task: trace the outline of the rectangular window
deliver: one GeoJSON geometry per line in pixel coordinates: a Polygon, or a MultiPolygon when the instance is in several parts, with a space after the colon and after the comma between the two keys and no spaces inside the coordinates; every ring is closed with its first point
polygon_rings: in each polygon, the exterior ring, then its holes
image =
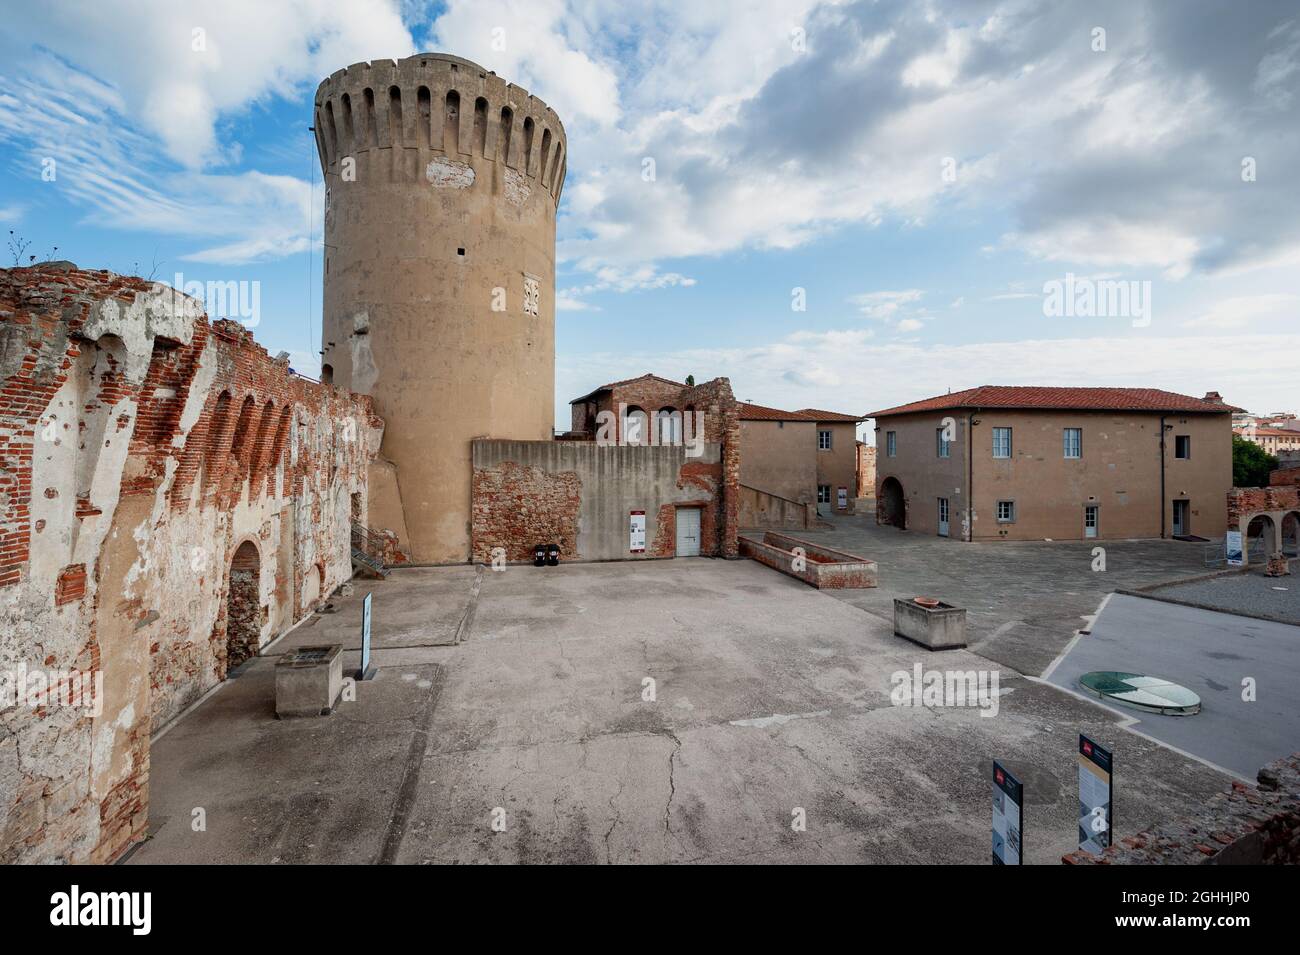
{"type": "Polygon", "coordinates": [[[997,501],[997,521],[1000,523],[1010,523],[1015,521],[1015,505],[1013,501],[997,501]]]}
{"type": "Polygon", "coordinates": [[[818,446],[819,450],[832,450],[832,432],[829,430],[818,430],[818,446]]]}
{"type": "Polygon", "coordinates": [[[886,453],[888,457],[892,457],[896,456],[896,432],[892,431],[888,431],[886,435],[886,453]]]}
{"type": "Polygon", "coordinates": [[[818,504],[831,502],[831,485],[818,484],[817,494],[818,504]]]}
{"type": "Polygon", "coordinates": [[[1096,505],[1086,505],[1084,525],[1085,529],[1085,538],[1096,538],[1098,535],[1099,517],[1099,507],[1096,505]]]}
{"type": "Polygon", "coordinates": [[[1008,427],[996,427],[992,429],[993,441],[993,458],[1010,458],[1012,454],[1012,429],[1008,427]]]}
{"type": "Polygon", "coordinates": [[[1082,431],[1080,428],[1065,428],[1063,434],[1063,450],[1064,458],[1071,459],[1081,459],[1082,431]]]}
{"type": "Polygon", "coordinates": [[[1190,435],[1178,435],[1175,439],[1175,457],[1178,459],[1190,459],[1190,435]]]}
{"type": "Polygon", "coordinates": [[[942,458],[950,458],[950,444],[952,443],[944,438],[944,428],[938,428],[936,432],[937,457],[942,458]]]}

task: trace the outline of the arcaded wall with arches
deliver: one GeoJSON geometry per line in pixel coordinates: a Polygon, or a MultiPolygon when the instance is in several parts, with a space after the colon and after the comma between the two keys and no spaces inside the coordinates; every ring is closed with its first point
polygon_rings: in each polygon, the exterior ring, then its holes
{"type": "Polygon", "coordinates": [[[1300,531],[1300,485],[1282,485],[1259,488],[1234,488],[1227,494],[1228,526],[1230,530],[1239,530],[1243,537],[1243,565],[1248,566],[1278,558],[1292,558],[1296,556],[1297,535],[1300,531]]]}
{"type": "Polygon", "coordinates": [[[150,734],[227,676],[227,671],[299,620],[351,574],[349,540],[354,511],[366,514],[367,472],[383,431],[368,399],[294,374],[286,359],[271,357],[239,322],[207,320],[200,303],[168,287],[61,262],[0,272],[0,682],[16,667],[66,685],[84,674],[99,681],[86,705],[0,706],[0,862],[110,862],[144,832],[147,824],[150,734]]]}

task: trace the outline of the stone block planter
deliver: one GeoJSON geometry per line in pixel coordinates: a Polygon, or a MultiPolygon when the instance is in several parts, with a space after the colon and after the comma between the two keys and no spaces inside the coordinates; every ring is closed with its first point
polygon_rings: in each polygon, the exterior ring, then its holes
{"type": "Polygon", "coordinates": [[[894,633],[931,650],[966,648],[966,610],[938,601],[932,606],[925,606],[912,599],[894,598],[894,633]]]}
{"type": "Polygon", "coordinates": [[[276,712],[278,717],[316,717],[330,714],[342,690],[342,644],[302,647],[288,652],[276,663],[276,712]]]}
{"type": "Polygon", "coordinates": [[[740,538],[740,554],[822,589],[870,588],[877,586],[877,563],[857,555],[833,549],[798,538],[768,531],[761,542],[748,538],[740,538]]]}

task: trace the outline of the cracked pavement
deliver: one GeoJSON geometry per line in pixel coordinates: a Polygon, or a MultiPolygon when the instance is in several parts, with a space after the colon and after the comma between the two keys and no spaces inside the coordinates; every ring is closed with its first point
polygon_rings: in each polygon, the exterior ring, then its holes
{"type": "Polygon", "coordinates": [[[990,760],[996,758],[1027,782],[1025,849],[1030,862],[1051,864],[1075,847],[1075,744],[1081,731],[1115,750],[1125,769],[1115,799],[1125,832],[1188,811],[1229,782],[1226,776],[1118,726],[1115,714],[966,650],[932,653],[896,637],[882,618],[753,562],[698,559],[509,568],[482,574],[471,623],[449,647],[448,634],[466,614],[477,577],[471,567],[398,569],[387,582],[363,583],[330,614],[274,647],[352,638],[366,590],[373,589],[377,676],[329,718],[280,722],[268,713],[274,659],[264,657],[180,723],[153,748],[154,837],[130,861],[395,861],[399,863],[812,863],[817,862],[986,863],[990,854],[990,760]],[[891,675],[918,662],[928,669],[999,670],[998,713],[989,718],[973,707],[894,706],[891,675]],[[190,806],[207,806],[208,831],[190,832],[190,806]],[[806,813],[807,831],[791,829],[796,810],[806,813]],[[642,699],[647,676],[655,681],[655,701],[642,699]]]}

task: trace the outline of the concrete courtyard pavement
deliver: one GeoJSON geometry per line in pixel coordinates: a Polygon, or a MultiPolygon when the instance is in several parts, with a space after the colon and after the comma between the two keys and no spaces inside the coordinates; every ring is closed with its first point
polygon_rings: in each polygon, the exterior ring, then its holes
{"type": "Polygon", "coordinates": [[[1118,726],[1113,712],[1000,667],[996,716],[975,707],[895,706],[890,701],[894,672],[988,670],[989,661],[968,651],[928,652],[896,637],[885,620],[751,561],[684,560],[510,568],[500,573],[454,568],[397,570],[388,581],[365,584],[282,643],[340,642],[357,631],[363,594],[373,588],[377,675],[328,718],[278,722],[271,709],[274,657],[255,658],[237,677],[164,734],[153,747],[151,837],[131,862],[191,861],[604,862],[777,862],[988,863],[991,758],[1002,760],[1027,786],[1025,845],[1029,862],[1053,863],[1076,846],[1075,752],[1080,731],[1115,749],[1126,771],[1115,801],[1126,832],[1190,811],[1228,783],[1224,775],[1118,726]],[[205,808],[206,832],[193,831],[194,808],[205,808]],[[790,826],[800,809],[808,822],[804,833],[790,826]],[[463,642],[446,645],[449,627],[463,642]]]}
{"type": "MultiPolygon", "coordinates": [[[[1086,627],[1104,598],[1115,590],[1139,588],[1206,573],[1203,545],[1169,540],[1120,540],[1056,542],[964,542],[875,524],[873,514],[826,518],[831,527],[796,534],[879,562],[879,585],[877,589],[833,591],[827,593],[892,624],[894,597],[933,596],[967,609],[969,649],[1025,675],[1038,676],[1061,654],[1077,630],[1086,627]],[[1105,571],[1093,571],[1095,546],[1105,549],[1105,571]]],[[[761,538],[761,531],[743,532],[761,538]]]]}
{"type": "Polygon", "coordinates": [[[1262,566],[1252,566],[1248,571],[1231,573],[1204,579],[1176,583],[1149,589],[1144,593],[1154,598],[1193,605],[1206,609],[1300,625],[1300,579],[1295,576],[1267,577],[1262,566]]]}
{"type": "Polygon", "coordinates": [[[1131,716],[1135,729],[1252,780],[1260,766],[1295,748],[1300,736],[1300,630],[1296,626],[1117,594],[1108,601],[1087,635],[1081,636],[1047,678],[1052,684],[1078,691],[1078,677],[1093,670],[1117,670],[1158,676],[1183,685],[1200,695],[1203,710],[1195,716],[1168,716],[1144,713],[1116,705],[1116,709],[1131,716]],[[1254,680],[1254,700],[1243,700],[1243,679],[1254,680]]]}

